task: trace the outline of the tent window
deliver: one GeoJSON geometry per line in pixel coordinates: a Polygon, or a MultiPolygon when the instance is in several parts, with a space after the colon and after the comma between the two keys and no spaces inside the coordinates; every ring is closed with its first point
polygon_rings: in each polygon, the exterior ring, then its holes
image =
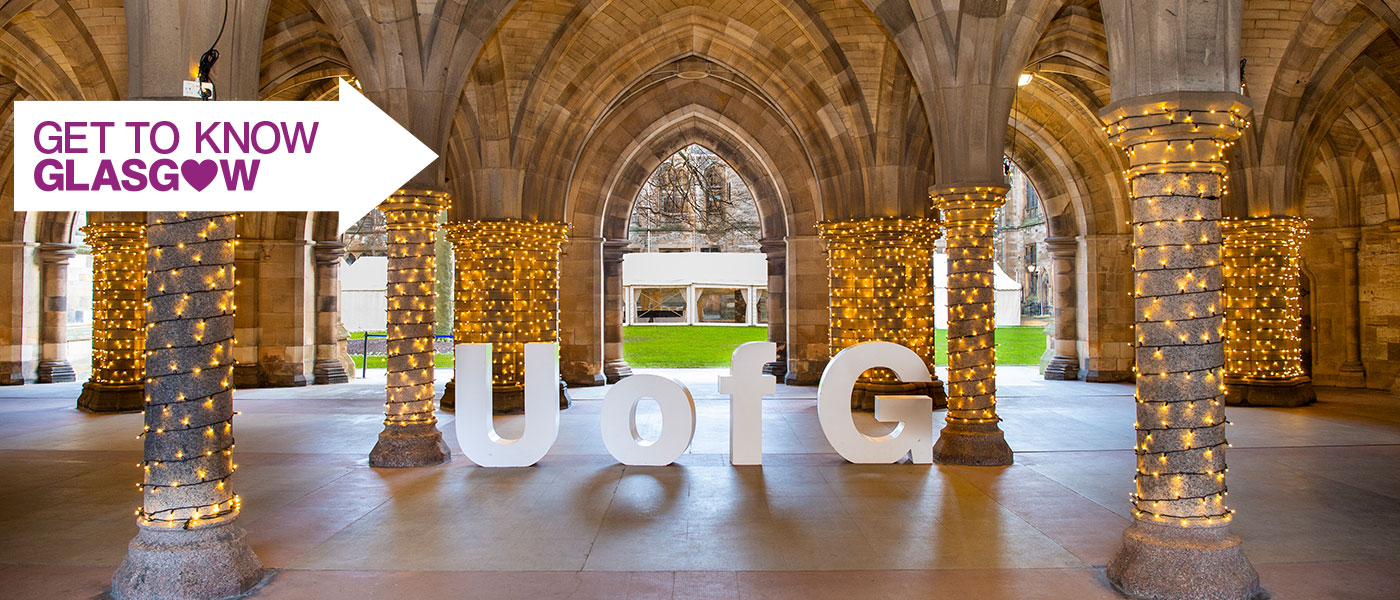
{"type": "Polygon", "coordinates": [[[746,290],[739,288],[703,288],[698,290],[698,308],[701,322],[714,323],[734,323],[743,324],[747,322],[747,313],[748,301],[746,295],[746,290]]]}
{"type": "Polygon", "coordinates": [[[683,323],[687,322],[686,311],[686,288],[636,288],[635,323],[683,323]]]}

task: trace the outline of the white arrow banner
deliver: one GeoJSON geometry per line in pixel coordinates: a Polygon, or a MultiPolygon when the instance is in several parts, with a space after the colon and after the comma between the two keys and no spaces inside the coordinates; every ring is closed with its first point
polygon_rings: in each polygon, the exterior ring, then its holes
{"type": "Polygon", "coordinates": [[[435,159],[437,155],[342,79],[339,102],[181,102],[177,101],[67,102],[17,101],[15,112],[15,211],[322,211],[339,213],[339,233],[347,229],[435,159]]]}

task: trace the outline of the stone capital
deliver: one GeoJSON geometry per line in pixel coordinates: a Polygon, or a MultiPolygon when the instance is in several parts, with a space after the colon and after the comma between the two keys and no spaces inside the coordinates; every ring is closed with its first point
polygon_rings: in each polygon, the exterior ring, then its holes
{"type": "Polygon", "coordinates": [[[937,205],[962,199],[971,200],[991,200],[995,198],[997,202],[1004,203],[1005,195],[1010,191],[1010,187],[1004,182],[960,182],[934,185],[929,188],[929,198],[937,205]]]}
{"type": "Polygon", "coordinates": [[[1342,228],[1334,229],[1333,233],[1345,250],[1354,251],[1358,248],[1358,244],[1362,236],[1361,228],[1351,227],[1342,228]]]}
{"type": "Polygon", "coordinates": [[[1128,117],[1179,110],[1217,111],[1221,113],[1233,113],[1239,117],[1246,118],[1251,114],[1253,106],[1249,99],[1235,92],[1219,91],[1179,91],[1124,98],[1113,102],[1100,109],[1099,116],[1105,125],[1110,126],[1128,117]]]}
{"type": "Polygon", "coordinates": [[[335,263],[345,257],[347,245],[344,243],[336,241],[323,241],[321,242],[315,242],[312,248],[313,258],[317,264],[327,265],[335,263]]]}
{"type": "Polygon", "coordinates": [[[1110,142],[1126,151],[1133,167],[1129,172],[1130,177],[1146,174],[1223,172],[1225,149],[1241,136],[1248,123],[1251,106],[1246,98],[1234,92],[1170,92],[1120,100],[1103,108],[1099,114],[1110,142]]]}
{"type": "Polygon", "coordinates": [[[1046,237],[1045,242],[1048,250],[1051,254],[1053,259],[1058,260],[1070,260],[1074,259],[1077,253],[1078,245],[1078,240],[1073,237],[1046,237]]]}
{"type": "Polygon", "coordinates": [[[759,240],[761,252],[768,255],[769,260],[774,260],[784,258],[786,254],[787,244],[786,240],[782,238],[763,238],[759,240]]]}
{"type": "Polygon", "coordinates": [[[48,264],[58,264],[65,263],[77,254],[78,245],[69,243],[51,243],[45,242],[38,245],[38,256],[41,261],[48,264]]]}
{"type": "Polygon", "coordinates": [[[603,259],[605,263],[614,262],[621,262],[624,255],[628,253],[628,249],[630,245],[630,240],[622,240],[610,239],[603,241],[603,259]]]}
{"type": "Polygon", "coordinates": [[[388,198],[378,206],[379,210],[386,212],[399,211],[420,211],[424,210],[435,212],[448,208],[450,204],[450,197],[448,193],[429,190],[413,189],[400,189],[388,198]]]}

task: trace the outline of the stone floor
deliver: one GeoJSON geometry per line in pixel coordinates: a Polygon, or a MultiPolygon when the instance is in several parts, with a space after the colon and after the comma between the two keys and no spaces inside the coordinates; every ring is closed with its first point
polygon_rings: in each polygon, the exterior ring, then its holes
{"type": "MultiPolygon", "coordinates": [[[[575,390],[576,406],[563,414],[559,444],[536,468],[480,470],[461,457],[443,466],[405,470],[371,470],[365,460],[380,428],[383,375],[343,385],[237,392],[237,487],[244,500],[243,524],[261,561],[275,571],[258,598],[1114,598],[1101,573],[1125,526],[1133,467],[1132,388],[1126,385],[1042,381],[1032,368],[1000,368],[1003,425],[1017,464],[1004,468],[845,464],[827,445],[817,425],[813,388],[783,388],[765,403],[765,466],[736,468],[727,465],[727,405],[715,397],[714,370],[665,371],[687,382],[699,404],[698,431],[689,453],[670,468],[623,468],[608,456],[597,431],[601,388],[575,390]]],[[[1277,599],[1400,598],[1400,398],[1372,392],[1320,389],[1318,405],[1299,409],[1231,409],[1230,505],[1239,511],[1235,526],[1266,587],[1277,599]]],[[[0,389],[0,598],[90,598],[102,594],[135,529],[132,511],[139,504],[140,415],[93,416],[73,410],[78,383],[0,389]]],[[[452,413],[440,413],[443,429],[455,449],[452,413]]],[[[655,413],[643,413],[643,434],[659,425],[655,413]]]]}

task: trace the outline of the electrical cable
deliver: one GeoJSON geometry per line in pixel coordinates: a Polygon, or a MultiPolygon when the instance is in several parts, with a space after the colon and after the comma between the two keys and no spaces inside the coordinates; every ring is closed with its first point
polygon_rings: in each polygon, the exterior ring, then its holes
{"type": "Polygon", "coordinates": [[[213,44],[201,55],[197,73],[197,79],[201,83],[200,95],[203,100],[207,101],[216,99],[216,93],[211,76],[211,72],[220,55],[216,47],[221,39],[227,24],[228,10],[228,0],[225,0],[223,17],[220,29],[213,44]],[[210,83],[210,88],[206,91],[201,84],[210,83]]]}

